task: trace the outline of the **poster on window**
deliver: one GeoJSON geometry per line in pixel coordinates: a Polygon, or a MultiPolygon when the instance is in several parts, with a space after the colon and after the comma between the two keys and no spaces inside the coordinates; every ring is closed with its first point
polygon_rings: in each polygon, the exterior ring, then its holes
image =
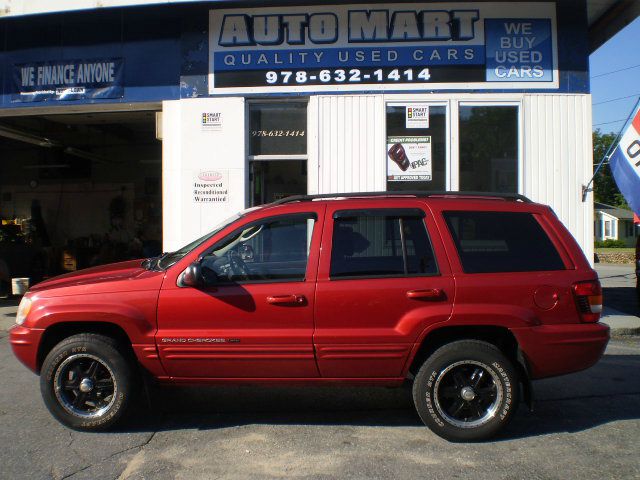
{"type": "Polygon", "coordinates": [[[431,136],[389,136],[387,139],[387,181],[432,181],[432,155],[431,136]]]}

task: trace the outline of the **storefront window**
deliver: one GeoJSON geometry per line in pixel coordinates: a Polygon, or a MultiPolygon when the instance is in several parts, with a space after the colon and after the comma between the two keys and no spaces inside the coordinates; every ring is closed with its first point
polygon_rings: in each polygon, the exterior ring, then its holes
{"type": "Polygon", "coordinates": [[[466,191],[517,193],[518,189],[518,106],[471,106],[459,105],[459,142],[460,167],[459,190],[466,191]]]}
{"type": "Polygon", "coordinates": [[[274,155],[307,154],[307,114],[306,104],[296,103],[257,103],[250,105],[249,114],[250,121],[249,142],[250,155],[274,155]]]}
{"type": "Polygon", "coordinates": [[[447,110],[444,105],[433,105],[425,103],[408,103],[399,105],[387,105],[386,110],[387,136],[387,189],[391,191],[406,190],[417,190],[440,191],[446,189],[447,134],[446,120],[447,110]]]}
{"type": "Polygon", "coordinates": [[[249,151],[249,180],[250,186],[249,205],[253,206],[272,202],[288,196],[307,193],[307,103],[292,102],[274,103],[263,103],[250,103],[249,108],[249,128],[248,137],[249,151]]]}

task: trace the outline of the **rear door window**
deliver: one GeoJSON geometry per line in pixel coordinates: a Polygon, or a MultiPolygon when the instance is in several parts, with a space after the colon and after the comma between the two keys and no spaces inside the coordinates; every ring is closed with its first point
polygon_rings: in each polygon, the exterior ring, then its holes
{"type": "Polygon", "coordinates": [[[450,211],[443,214],[458,251],[463,269],[467,273],[518,272],[564,270],[565,266],[556,248],[532,213],[520,212],[450,211]]]}
{"type": "Polygon", "coordinates": [[[433,275],[439,272],[424,221],[424,213],[418,209],[385,210],[361,210],[341,211],[334,213],[334,225],[330,274],[331,278],[360,277],[377,277],[423,275],[433,275]]]}

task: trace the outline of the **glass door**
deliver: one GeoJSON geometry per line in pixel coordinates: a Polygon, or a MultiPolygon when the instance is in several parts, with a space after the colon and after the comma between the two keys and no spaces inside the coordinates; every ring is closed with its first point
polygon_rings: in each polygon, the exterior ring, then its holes
{"type": "Polygon", "coordinates": [[[271,202],[287,196],[307,193],[307,104],[300,102],[256,102],[249,104],[249,137],[248,141],[249,153],[249,207],[271,202]]]}
{"type": "Polygon", "coordinates": [[[459,190],[464,191],[496,192],[505,193],[517,193],[519,189],[519,106],[504,104],[460,104],[459,109],[459,190]]]}
{"type": "Polygon", "coordinates": [[[291,195],[303,195],[307,193],[307,160],[254,160],[250,162],[250,189],[251,195],[250,206],[259,205],[272,202],[291,195]]]}

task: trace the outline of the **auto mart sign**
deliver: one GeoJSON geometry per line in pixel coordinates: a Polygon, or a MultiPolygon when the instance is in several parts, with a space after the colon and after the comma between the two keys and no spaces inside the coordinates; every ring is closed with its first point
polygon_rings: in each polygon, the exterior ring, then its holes
{"type": "Polygon", "coordinates": [[[468,3],[382,4],[378,8],[367,9],[362,5],[347,5],[210,10],[210,93],[307,91],[340,90],[491,89],[558,88],[555,3],[468,3]]]}

